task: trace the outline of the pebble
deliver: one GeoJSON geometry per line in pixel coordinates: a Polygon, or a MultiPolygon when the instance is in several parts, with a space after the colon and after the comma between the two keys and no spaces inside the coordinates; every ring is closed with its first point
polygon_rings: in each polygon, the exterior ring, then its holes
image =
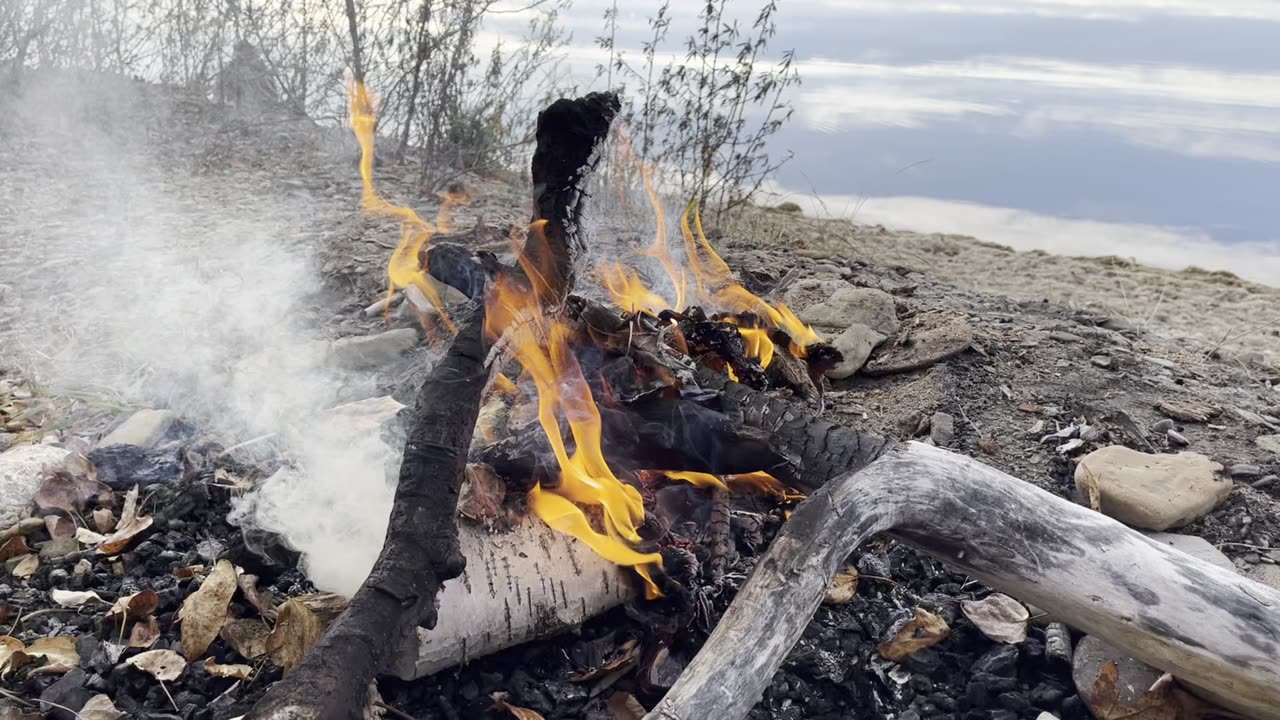
{"type": "Polygon", "coordinates": [[[955,433],[955,419],[952,415],[942,412],[937,412],[932,415],[930,419],[930,437],[936,446],[941,447],[948,447],[954,439],[955,433]]]}
{"type": "Polygon", "coordinates": [[[172,411],[164,410],[144,409],[136,412],[113,430],[98,443],[100,447],[115,445],[129,445],[145,448],[156,447],[178,418],[172,411]]]}
{"type": "Polygon", "coordinates": [[[1084,342],[1084,338],[1068,332],[1062,331],[1053,331],[1048,334],[1051,339],[1061,342],[1072,343],[1084,342]]]}
{"type": "Polygon", "coordinates": [[[1174,429],[1175,424],[1172,419],[1165,418],[1154,423],[1151,427],[1153,432],[1163,433],[1174,429]]]}
{"type": "Polygon", "coordinates": [[[1097,367],[1105,369],[1110,369],[1113,365],[1113,361],[1110,356],[1102,355],[1095,355],[1090,358],[1090,362],[1097,367]]]}
{"type": "Polygon", "coordinates": [[[1086,636],[1078,644],[1075,650],[1072,675],[1078,693],[1088,703],[1092,702],[1094,685],[1103,668],[1110,662],[1115,662],[1118,672],[1117,687],[1119,691],[1118,703],[1130,706],[1162,676],[1163,672],[1132,657],[1094,636],[1086,636]]]}
{"type": "Polygon", "coordinates": [[[1090,485],[1095,483],[1100,498],[1101,512],[1131,526],[1158,531],[1185,525],[1198,519],[1218,505],[1230,493],[1232,482],[1218,477],[1221,465],[1198,453],[1184,452],[1175,455],[1142,453],[1122,446],[1110,446],[1095,451],[1084,457],[1076,468],[1074,479],[1081,498],[1088,498],[1090,485]]]}
{"type": "Polygon", "coordinates": [[[1166,433],[1166,435],[1171,444],[1181,447],[1186,447],[1190,445],[1190,441],[1183,435],[1177,431],[1170,428],[1166,433]]]}
{"type": "Polygon", "coordinates": [[[1265,487],[1280,479],[1280,476],[1274,475],[1268,475],[1252,483],[1251,487],[1257,489],[1265,487]]]}
{"type": "Polygon", "coordinates": [[[852,324],[831,341],[832,346],[841,352],[844,360],[826,373],[827,377],[836,380],[848,378],[862,369],[874,348],[885,340],[886,336],[865,325],[852,324]]]}
{"type": "Polygon", "coordinates": [[[1257,465],[1247,464],[1238,464],[1232,466],[1229,471],[1230,476],[1234,479],[1252,479],[1260,477],[1263,471],[1261,467],[1257,465]]]}

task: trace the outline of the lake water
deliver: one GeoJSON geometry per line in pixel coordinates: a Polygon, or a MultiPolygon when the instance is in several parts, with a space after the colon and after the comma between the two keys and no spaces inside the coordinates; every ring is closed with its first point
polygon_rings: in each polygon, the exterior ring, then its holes
{"type": "MultiPolygon", "coordinates": [[[[1269,0],[782,0],[772,50],[795,49],[803,85],[792,94],[796,117],[771,141],[773,150],[795,153],[776,179],[785,196],[817,211],[817,194],[831,213],[923,231],[962,232],[1021,248],[1037,247],[1066,254],[1117,254],[1176,269],[1190,264],[1231,270],[1256,280],[1280,286],[1280,2],[1269,0]]],[[[567,58],[574,75],[586,78],[602,53],[592,44],[608,1],[579,0],[564,16],[576,36],[567,58]]],[[[619,46],[638,50],[654,2],[619,3],[619,46]]],[[[697,5],[674,7],[673,39],[691,28],[697,5]]],[[[734,2],[745,16],[758,4],[734,2]]]]}

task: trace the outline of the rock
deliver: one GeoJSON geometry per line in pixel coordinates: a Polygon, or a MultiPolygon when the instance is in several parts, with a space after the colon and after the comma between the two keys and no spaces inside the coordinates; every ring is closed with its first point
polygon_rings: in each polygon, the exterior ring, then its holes
{"type": "Polygon", "coordinates": [[[145,448],[151,448],[156,446],[173,425],[177,418],[173,411],[145,409],[136,412],[118,426],[99,442],[100,447],[115,445],[129,445],[145,448]]]}
{"type": "Polygon", "coordinates": [[[12,447],[16,444],[18,437],[16,433],[0,432],[0,452],[4,452],[12,447]]]}
{"type": "Polygon", "coordinates": [[[321,418],[322,422],[334,424],[337,431],[349,433],[348,437],[357,437],[363,434],[378,432],[395,424],[398,414],[405,406],[389,395],[385,395],[348,403],[329,409],[321,418]]]}
{"type": "Polygon", "coordinates": [[[840,289],[850,287],[849,283],[843,280],[812,278],[799,279],[789,285],[783,296],[784,303],[794,311],[803,308],[822,302],[836,294],[840,289]]]}
{"type": "Polygon", "coordinates": [[[930,437],[938,447],[946,447],[951,443],[954,438],[955,432],[955,421],[954,417],[947,413],[939,412],[933,414],[930,419],[930,437]]]}
{"type": "Polygon", "coordinates": [[[1212,544],[1200,537],[1191,535],[1157,532],[1145,533],[1151,539],[1209,563],[1230,571],[1237,572],[1234,564],[1212,544]]]}
{"type": "Polygon", "coordinates": [[[1190,445],[1190,441],[1184,435],[1173,429],[1166,430],[1166,436],[1171,444],[1180,447],[1186,447],[1190,445]]]}
{"type": "Polygon", "coordinates": [[[887,337],[896,333],[899,327],[895,302],[892,296],[882,290],[852,286],[846,283],[823,301],[809,306],[797,313],[800,319],[809,324],[825,327],[844,329],[854,325],[864,325],[887,337]]]}
{"type": "Polygon", "coordinates": [[[843,361],[827,372],[826,377],[836,380],[844,379],[853,375],[864,366],[873,349],[887,338],[886,336],[867,326],[860,324],[854,324],[845,329],[842,333],[834,338],[831,343],[843,356],[843,361]]]}
{"type": "Polygon", "coordinates": [[[66,673],[43,691],[40,695],[41,710],[47,717],[59,720],[73,720],[78,718],[77,712],[87,703],[94,693],[84,687],[88,676],[83,670],[76,668],[66,673]]]}
{"type": "Polygon", "coordinates": [[[1167,419],[1162,419],[1154,423],[1151,427],[1152,431],[1158,433],[1162,434],[1174,429],[1175,424],[1173,420],[1165,418],[1167,419]]]}
{"type": "Polygon", "coordinates": [[[1263,472],[1261,467],[1257,465],[1247,464],[1238,464],[1232,466],[1229,471],[1230,476],[1234,479],[1252,479],[1260,477],[1263,472]]]}
{"type": "Polygon", "coordinates": [[[1077,691],[1087,704],[1092,704],[1094,685],[1103,668],[1110,662],[1115,662],[1118,672],[1117,687],[1119,691],[1118,703],[1130,706],[1162,676],[1163,672],[1127,655],[1122,651],[1093,636],[1086,636],[1080,641],[1075,650],[1072,675],[1077,691]]]}
{"type": "Polygon", "coordinates": [[[952,318],[937,325],[912,332],[881,347],[865,366],[864,371],[871,375],[882,375],[922,369],[959,354],[970,347],[973,341],[973,328],[961,318],[952,318]]]}
{"type": "Polygon", "coordinates": [[[1206,422],[1211,418],[1216,417],[1222,413],[1222,408],[1211,404],[1188,400],[1162,400],[1155,402],[1155,408],[1169,417],[1186,422],[1206,422]]]}
{"type": "Polygon", "coordinates": [[[1055,330],[1049,333],[1049,338],[1059,342],[1070,343],[1076,343],[1083,342],[1084,338],[1068,332],[1055,330]]]}
{"type": "Polygon", "coordinates": [[[1253,567],[1245,574],[1248,579],[1276,590],[1280,592],[1280,565],[1261,564],[1253,567]]]}
{"type": "Polygon", "coordinates": [[[0,529],[4,529],[16,522],[21,512],[27,508],[42,482],[45,471],[59,469],[72,455],[68,450],[48,445],[22,445],[0,453],[0,529]]]}
{"type": "Polygon", "coordinates": [[[177,481],[184,471],[178,448],[160,449],[150,449],[132,444],[112,444],[92,450],[87,456],[97,470],[99,480],[114,490],[124,491],[136,485],[142,487],[177,481]]]}
{"type": "Polygon", "coordinates": [[[1264,450],[1275,454],[1280,455],[1280,435],[1268,435],[1255,438],[1255,444],[1260,448],[1264,450]]]}
{"type": "Polygon", "coordinates": [[[1109,369],[1113,367],[1113,361],[1110,356],[1102,355],[1095,355],[1090,358],[1090,362],[1097,367],[1105,369],[1109,369]]]}
{"type": "Polygon", "coordinates": [[[1144,453],[1121,446],[1109,446],[1095,451],[1084,457],[1077,467],[1074,476],[1077,489],[1081,497],[1089,498],[1091,486],[1095,486],[1103,513],[1131,526],[1160,531],[1185,525],[1201,517],[1211,510],[1229,494],[1233,483],[1216,476],[1223,466],[1198,453],[1184,452],[1173,455],[1159,455],[1144,453]]]}
{"type": "Polygon", "coordinates": [[[72,536],[66,537],[55,537],[39,546],[39,555],[42,560],[55,560],[80,550],[80,543],[72,536]]]}
{"type": "Polygon", "coordinates": [[[418,331],[412,328],[400,328],[369,336],[356,336],[344,338],[334,341],[330,346],[330,355],[337,364],[352,370],[364,370],[375,369],[391,362],[418,344],[418,331]]]}
{"type": "Polygon", "coordinates": [[[1252,483],[1251,486],[1256,489],[1265,487],[1275,482],[1280,479],[1280,476],[1274,475],[1268,475],[1252,483]]]}

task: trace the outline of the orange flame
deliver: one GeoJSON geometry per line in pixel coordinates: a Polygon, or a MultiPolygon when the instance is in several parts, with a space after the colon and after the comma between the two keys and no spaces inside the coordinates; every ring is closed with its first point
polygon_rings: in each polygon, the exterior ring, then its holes
{"type": "Polygon", "coordinates": [[[803,499],[804,495],[796,493],[765,471],[718,476],[696,471],[664,471],[648,471],[662,474],[671,479],[687,482],[698,487],[726,490],[731,489],[748,489],[766,493],[781,498],[785,501],[803,499]]]}
{"type": "Polygon", "coordinates": [[[456,332],[456,328],[446,311],[437,282],[421,269],[419,258],[421,252],[440,227],[446,232],[448,216],[456,206],[469,203],[471,199],[464,194],[455,193],[442,195],[443,202],[438,212],[436,226],[425,221],[412,209],[389,202],[376,191],[373,180],[377,112],[372,94],[363,84],[349,79],[348,88],[351,127],[361,147],[359,169],[362,181],[361,207],[369,215],[399,219],[401,223],[401,237],[388,263],[388,296],[398,289],[413,285],[431,302],[441,320],[451,332],[456,332]]]}

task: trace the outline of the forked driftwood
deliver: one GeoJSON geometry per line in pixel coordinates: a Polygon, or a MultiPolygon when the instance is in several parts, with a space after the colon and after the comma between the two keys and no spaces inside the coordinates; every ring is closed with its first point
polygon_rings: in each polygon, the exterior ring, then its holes
{"type": "Polygon", "coordinates": [[[884,532],[1007,594],[1045,609],[1071,626],[1093,634],[1176,677],[1222,707],[1265,720],[1280,719],[1280,593],[1151,540],[1113,520],[969,458],[911,441],[888,449],[867,467],[837,476],[799,506],[752,573],[698,655],[647,719],[652,720],[736,719],[748,714],[805,628],[842,560],[870,536],[884,532]]]}

